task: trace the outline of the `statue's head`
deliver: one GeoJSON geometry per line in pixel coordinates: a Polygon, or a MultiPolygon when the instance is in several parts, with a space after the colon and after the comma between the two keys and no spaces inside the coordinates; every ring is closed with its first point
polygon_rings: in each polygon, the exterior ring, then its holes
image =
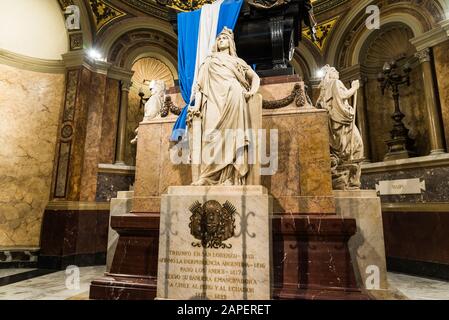
{"type": "Polygon", "coordinates": [[[234,34],[232,30],[226,27],[225,26],[223,30],[217,37],[215,45],[213,49],[213,52],[220,52],[224,51],[229,50],[229,54],[232,56],[237,56],[236,49],[236,47],[234,39],[234,34]]]}
{"type": "Polygon", "coordinates": [[[321,82],[321,87],[326,87],[329,83],[330,81],[339,79],[339,73],[336,68],[329,66],[331,65],[327,65],[322,68],[323,76],[323,78],[321,82]]]}
{"type": "Polygon", "coordinates": [[[156,95],[161,94],[161,93],[166,91],[166,86],[164,81],[160,80],[152,80],[149,85],[149,88],[152,95],[156,95]]]}

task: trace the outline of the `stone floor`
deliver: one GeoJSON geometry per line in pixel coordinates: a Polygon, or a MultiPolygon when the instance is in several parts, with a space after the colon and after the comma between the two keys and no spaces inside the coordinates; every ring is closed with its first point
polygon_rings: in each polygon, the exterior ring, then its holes
{"type": "MultiPolygon", "coordinates": [[[[74,274],[68,275],[63,271],[52,272],[48,274],[39,275],[36,269],[0,269],[0,300],[88,300],[90,282],[95,279],[101,277],[105,271],[105,267],[100,266],[98,267],[87,267],[79,269],[79,288],[71,288],[70,276],[74,274]],[[15,282],[7,285],[2,285],[2,283],[7,283],[8,279],[15,282]],[[37,276],[30,279],[26,279],[35,272],[37,276]],[[26,280],[20,281],[20,275],[24,276],[26,280]]],[[[449,300],[449,282],[435,280],[394,273],[388,273],[388,280],[390,284],[394,289],[393,293],[384,296],[380,295],[377,297],[387,299],[437,300],[449,300]]]]}

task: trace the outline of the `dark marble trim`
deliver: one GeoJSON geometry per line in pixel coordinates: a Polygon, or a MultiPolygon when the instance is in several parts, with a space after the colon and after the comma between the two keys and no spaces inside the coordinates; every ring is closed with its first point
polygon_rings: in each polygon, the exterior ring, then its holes
{"type": "Polygon", "coordinates": [[[11,263],[28,263],[28,264],[37,262],[39,251],[39,249],[22,249],[8,248],[0,249],[0,270],[5,265],[11,263]]]}
{"type": "Polygon", "coordinates": [[[0,287],[19,282],[31,279],[49,274],[56,272],[55,270],[39,269],[38,270],[34,270],[21,273],[4,277],[0,277],[0,287]]]}
{"type": "Polygon", "coordinates": [[[387,270],[390,271],[396,272],[423,277],[433,278],[442,280],[449,281],[449,265],[430,262],[418,261],[410,260],[399,258],[387,257],[387,270]]]}
{"type": "Polygon", "coordinates": [[[23,268],[37,268],[37,261],[32,262],[22,261],[14,261],[12,262],[0,262],[0,269],[23,268]]]}
{"type": "Polygon", "coordinates": [[[80,267],[93,266],[100,266],[106,264],[106,252],[102,253],[86,254],[81,254],[65,256],[50,256],[40,255],[38,263],[38,267],[43,269],[60,270],[65,270],[67,267],[72,265],[80,267]]]}

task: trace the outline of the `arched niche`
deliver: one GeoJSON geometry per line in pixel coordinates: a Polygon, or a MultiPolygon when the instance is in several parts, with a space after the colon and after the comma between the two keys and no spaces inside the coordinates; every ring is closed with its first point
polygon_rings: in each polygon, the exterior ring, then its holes
{"type": "Polygon", "coordinates": [[[410,87],[400,86],[400,102],[401,110],[406,116],[403,121],[405,125],[410,131],[409,136],[415,140],[414,150],[419,157],[429,154],[428,132],[426,116],[425,98],[421,66],[415,56],[416,48],[409,42],[415,35],[415,31],[405,23],[393,22],[384,25],[381,29],[371,33],[362,43],[357,55],[353,61],[360,65],[366,82],[364,87],[366,99],[366,120],[370,129],[369,145],[372,155],[372,161],[377,162],[382,161],[388,150],[386,143],[390,138],[390,132],[394,126],[391,118],[394,108],[392,93],[388,90],[382,96],[379,82],[377,80],[377,74],[382,71],[384,63],[394,60],[398,60],[398,64],[401,68],[407,61],[412,66],[410,87]]]}
{"type": "Polygon", "coordinates": [[[135,136],[135,130],[143,119],[144,111],[140,104],[140,100],[139,91],[141,90],[145,93],[145,97],[149,97],[148,81],[153,80],[163,80],[166,84],[167,88],[173,87],[175,83],[175,79],[170,67],[160,59],[147,55],[135,61],[131,67],[131,69],[134,73],[132,80],[132,85],[129,94],[126,136],[128,142],[125,149],[125,162],[128,164],[135,164],[136,160],[136,146],[129,143],[135,136]]]}

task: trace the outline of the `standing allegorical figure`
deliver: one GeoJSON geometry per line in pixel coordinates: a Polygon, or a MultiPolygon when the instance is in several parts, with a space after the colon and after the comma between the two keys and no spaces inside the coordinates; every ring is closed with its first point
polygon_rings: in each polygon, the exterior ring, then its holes
{"type": "Polygon", "coordinates": [[[250,167],[248,161],[248,150],[250,139],[247,134],[249,127],[249,102],[258,91],[260,84],[260,79],[248,64],[237,56],[236,48],[233,31],[225,27],[217,38],[211,54],[205,60],[200,69],[195,89],[195,106],[189,109],[187,122],[190,130],[194,119],[201,118],[201,133],[197,139],[201,139],[201,153],[202,157],[199,178],[192,184],[198,186],[225,185],[246,185],[250,167]]]}
{"type": "MultiPolygon", "coordinates": [[[[333,186],[335,190],[356,190],[360,189],[361,163],[364,159],[364,149],[362,137],[358,129],[355,124],[356,110],[356,106],[351,106],[349,102],[350,98],[356,95],[360,85],[358,80],[352,82],[351,88],[347,89],[341,80],[339,80],[339,72],[334,68],[328,65],[323,68],[324,73],[324,77],[320,85],[320,96],[316,104],[322,108],[328,110],[329,114],[330,145],[331,153],[331,161],[333,181],[333,186]]],[[[356,97],[353,102],[356,104],[356,97]]]]}
{"type": "MultiPolygon", "coordinates": [[[[151,95],[144,107],[144,117],[143,121],[149,121],[161,116],[161,110],[164,105],[166,94],[166,83],[162,80],[152,80],[149,85],[150,93],[151,95]]],[[[135,131],[136,135],[134,139],[129,143],[133,144],[137,144],[138,140],[138,127],[135,131]]]]}

